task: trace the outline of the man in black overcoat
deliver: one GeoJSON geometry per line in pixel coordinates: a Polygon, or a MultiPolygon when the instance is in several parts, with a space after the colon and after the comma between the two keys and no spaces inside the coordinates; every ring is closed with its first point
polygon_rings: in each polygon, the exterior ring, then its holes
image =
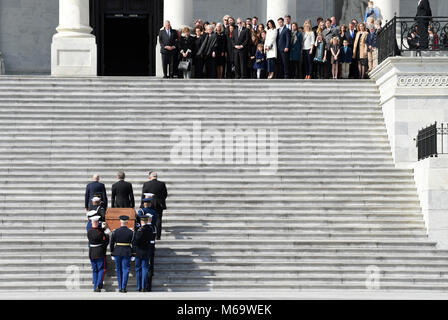
{"type": "Polygon", "coordinates": [[[128,182],[124,181],[125,177],[125,173],[121,171],[118,174],[119,181],[112,185],[112,208],[135,208],[135,203],[132,184],[128,182]]]}
{"type": "Polygon", "coordinates": [[[149,176],[149,180],[144,184],[142,189],[141,204],[141,209],[143,206],[143,199],[145,199],[145,194],[149,193],[153,194],[153,201],[155,208],[154,208],[157,212],[158,217],[156,222],[157,234],[157,240],[160,240],[161,237],[162,221],[163,210],[167,209],[166,204],[166,199],[168,195],[166,185],[165,183],[158,180],[158,176],[156,172],[150,172],[149,176]]]}

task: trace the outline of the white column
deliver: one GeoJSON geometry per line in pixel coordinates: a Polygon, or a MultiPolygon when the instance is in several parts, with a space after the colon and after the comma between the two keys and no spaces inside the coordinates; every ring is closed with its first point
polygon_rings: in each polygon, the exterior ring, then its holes
{"type": "Polygon", "coordinates": [[[398,17],[400,13],[400,0],[374,0],[374,5],[380,8],[383,19],[383,25],[385,25],[386,21],[388,21],[392,19],[395,15],[395,13],[398,17]]]}
{"type": "MultiPolygon", "coordinates": [[[[193,19],[193,0],[164,0],[164,21],[168,20],[171,24],[172,28],[177,29],[187,26],[192,27],[194,23],[193,19]]],[[[160,51],[160,46],[157,38],[156,53],[156,77],[163,77],[162,65],[162,61],[160,51]]],[[[160,26],[161,29],[164,26],[160,26]]]]}
{"type": "Polygon", "coordinates": [[[176,29],[181,28],[185,26],[193,26],[194,23],[193,18],[193,0],[164,0],[164,21],[169,20],[173,28],[176,29]]]}
{"type": "Polygon", "coordinates": [[[296,17],[297,11],[296,0],[267,0],[267,16],[266,14],[267,20],[273,19],[276,25],[277,23],[277,19],[281,17],[283,17],[287,14],[291,15],[293,22],[296,17]]]}
{"type": "Polygon", "coordinates": [[[91,34],[92,30],[89,20],[90,19],[89,0],[59,0],[59,25],[56,29],[57,33],[53,37],[51,52],[51,73],[55,76],[97,76],[97,48],[95,36],[91,34]]]}

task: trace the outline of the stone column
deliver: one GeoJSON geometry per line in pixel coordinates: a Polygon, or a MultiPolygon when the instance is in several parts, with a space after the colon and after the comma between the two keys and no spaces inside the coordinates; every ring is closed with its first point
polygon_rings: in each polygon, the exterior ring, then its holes
{"type": "Polygon", "coordinates": [[[384,26],[386,22],[391,20],[395,15],[395,13],[398,17],[400,13],[400,0],[374,0],[375,7],[376,6],[380,8],[383,19],[383,24],[384,26]]]}
{"type": "Polygon", "coordinates": [[[91,34],[92,30],[89,20],[90,19],[89,0],[59,0],[59,26],[56,28],[57,32],[53,37],[51,49],[51,74],[54,76],[97,76],[97,48],[95,36],[91,34]]]}
{"type": "MultiPolygon", "coordinates": [[[[187,26],[192,27],[194,23],[193,19],[193,0],[164,0],[164,21],[169,20],[173,29],[178,29],[187,26]]],[[[160,46],[157,38],[156,55],[156,77],[163,77],[162,66],[162,61],[160,51],[160,46]]],[[[160,26],[161,29],[164,26],[160,26]]]]}
{"type": "Polygon", "coordinates": [[[297,11],[296,0],[267,0],[267,12],[266,16],[268,20],[272,19],[275,23],[277,26],[277,19],[281,17],[283,17],[287,14],[291,15],[293,22],[296,17],[297,11]]]}
{"type": "Polygon", "coordinates": [[[193,20],[193,0],[164,0],[164,21],[169,20],[173,28],[176,29],[181,28],[185,26],[193,26],[194,21],[193,20]]]}

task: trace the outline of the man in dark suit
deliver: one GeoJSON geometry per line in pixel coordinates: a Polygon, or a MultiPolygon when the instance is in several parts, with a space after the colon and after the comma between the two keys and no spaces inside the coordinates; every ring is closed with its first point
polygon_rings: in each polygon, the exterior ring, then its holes
{"type": "Polygon", "coordinates": [[[428,32],[428,28],[432,15],[432,13],[430,5],[429,0],[419,0],[417,10],[416,18],[418,26],[418,34],[420,37],[420,49],[424,50],[428,49],[429,42],[428,37],[429,37],[428,32]]]}
{"type": "MultiPolygon", "coordinates": [[[[356,37],[357,31],[353,22],[349,22],[348,32],[347,30],[345,36],[349,43],[349,47],[353,50],[356,37]]],[[[357,78],[359,75],[358,64],[357,59],[353,59],[351,64],[350,67],[350,72],[349,77],[352,78],[357,78]]]]}
{"type": "Polygon", "coordinates": [[[106,190],[104,184],[99,182],[100,178],[99,174],[95,174],[92,179],[94,181],[92,182],[86,186],[85,197],[85,206],[86,212],[90,210],[92,210],[93,206],[92,201],[91,201],[94,196],[100,196],[101,198],[102,208],[107,209],[108,202],[106,190]]]}
{"type": "Polygon", "coordinates": [[[157,173],[152,171],[149,175],[149,181],[145,183],[142,188],[141,207],[143,207],[143,199],[146,199],[145,194],[149,193],[153,194],[153,201],[155,208],[154,208],[157,212],[158,217],[156,222],[157,234],[157,240],[160,240],[161,237],[162,221],[163,210],[167,209],[166,204],[166,199],[168,195],[167,190],[165,183],[158,180],[157,177],[158,177],[157,173]]]}
{"type": "Polygon", "coordinates": [[[124,181],[125,177],[125,173],[121,171],[118,174],[119,181],[112,185],[112,208],[135,208],[135,203],[132,185],[131,183],[124,181]]]}
{"type": "Polygon", "coordinates": [[[280,17],[277,21],[279,26],[278,31],[277,41],[278,59],[277,58],[278,64],[278,78],[282,78],[289,79],[289,74],[290,52],[289,52],[291,45],[291,32],[284,24],[284,18],[280,17]]]}
{"type": "Polygon", "coordinates": [[[159,41],[161,49],[160,50],[162,57],[162,62],[163,68],[164,78],[168,78],[168,65],[169,67],[169,77],[172,78],[174,77],[174,69],[176,61],[178,35],[177,31],[172,29],[169,21],[165,21],[164,27],[159,33],[159,41]]]}
{"type": "Polygon", "coordinates": [[[248,78],[248,66],[247,62],[248,52],[248,46],[250,39],[250,30],[244,27],[242,18],[237,18],[237,26],[234,31],[233,34],[235,53],[234,61],[236,78],[238,79],[243,78],[245,79],[248,78]]]}

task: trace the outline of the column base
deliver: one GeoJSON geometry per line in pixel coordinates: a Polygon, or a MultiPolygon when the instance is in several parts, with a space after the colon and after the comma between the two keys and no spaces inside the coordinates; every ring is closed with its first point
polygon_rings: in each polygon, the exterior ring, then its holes
{"type": "Polygon", "coordinates": [[[163,71],[162,63],[162,59],[160,51],[161,47],[160,49],[159,37],[157,35],[157,40],[156,51],[155,55],[156,59],[155,73],[156,77],[162,78],[164,76],[163,71]]]}
{"type": "Polygon", "coordinates": [[[97,47],[95,37],[82,37],[74,38],[54,37],[51,47],[51,76],[71,76],[75,77],[80,76],[97,76],[97,47]]]}

